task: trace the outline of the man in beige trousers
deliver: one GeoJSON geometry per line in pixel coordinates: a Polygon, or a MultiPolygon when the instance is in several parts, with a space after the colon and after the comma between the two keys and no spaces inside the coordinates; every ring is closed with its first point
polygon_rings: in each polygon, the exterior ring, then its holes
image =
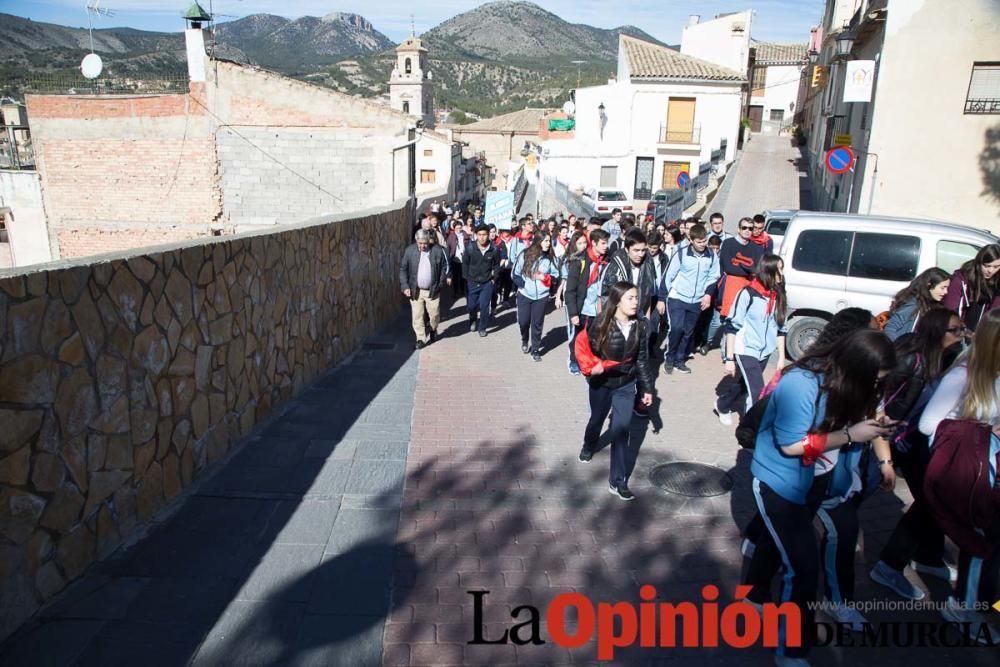
{"type": "Polygon", "coordinates": [[[433,242],[433,231],[419,228],[415,235],[415,242],[406,249],[403,256],[399,273],[401,291],[410,301],[412,312],[412,324],[416,337],[416,349],[421,349],[426,345],[434,341],[440,319],[440,297],[442,289],[449,282],[449,262],[446,250],[433,242]],[[425,312],[430,324],[429,335],[425,322],[425,312]]]}

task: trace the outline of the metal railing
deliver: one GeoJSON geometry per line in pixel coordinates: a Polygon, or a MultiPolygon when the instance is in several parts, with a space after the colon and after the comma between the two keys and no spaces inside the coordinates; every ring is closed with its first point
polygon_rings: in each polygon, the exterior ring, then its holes
{"type": "Polygon", "coordinates": [[[699,170],[698,176],[695,177],[689,185],[688,189],[692,189],[696,191],[704,190],[708,186],[711,173],[716,162],[714,161],[701,164],[699,170]]]}
{"type": "Polygon", "coordinates": [[[12,144],[8,141],[0,142],[0,168],[6,169],[27,170],[35,170],[35,158],[33,148],[30,144],[21,144],[23,143],[12,144]]]}
{"type": "Polygon", "coordinates": [[[27,77],[23,82],[22,89],[24,93],[70,95],[131,94],[176,94],[187,93],[189,89],[189,78],[186,72],[148,73],[146,74],[136,73],[113,75],[106,75],[90,80],[77,73],[58,74],[27,77]]]}
{"type": "Polygon", "coordinates": [[[700,127],[696,127],[690,130],[669,130],[665,123],[660,123],[659,142],[661,144],[673,143],[680,144],[696,144],[700,143],[700,127]]]}
{"type": "Polygon", "coordinates": [[[568,186],[561,181],[552,176],[544,176],[545,191],[552,194],[550,195],[562,205],[566,207],[566,211],[579,216],[592,217],[596,214],[593,202],[570,190],[568,186]]]}

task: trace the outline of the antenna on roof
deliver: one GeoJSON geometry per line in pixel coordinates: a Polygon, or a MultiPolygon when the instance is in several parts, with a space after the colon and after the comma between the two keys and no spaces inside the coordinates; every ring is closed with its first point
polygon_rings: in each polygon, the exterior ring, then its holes
{"type": "Polygon", "coordinates": [[[93,37],[93,19],[94,15],[101,17],[111,17],[115,14],[113,10],[100,6],[100,0],[88,0],[86,7],[88,18],[90,47],[91,53],[86,56],[81,63],[81,71],[84,77],[89,79],[93,79],[98,77],[102,71],[103,65],[101,58],[94,52],[95,49],[93,37]]]}
{"type": "Polygon", "coordinates": [[[415,23],[414,16],[415,15],[411,14],[411,38],[415,38],[415,23]]]}

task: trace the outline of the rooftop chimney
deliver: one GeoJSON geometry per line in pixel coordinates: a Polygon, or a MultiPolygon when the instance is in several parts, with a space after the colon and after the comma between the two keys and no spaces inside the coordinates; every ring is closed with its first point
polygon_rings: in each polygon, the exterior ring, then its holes
{"type": "Polygon", "coordinates": [[[699,24],[700,20],[700,15],[695,15],[691,14],[693,15],[689,15],[688,26],[694,26],[699,24]]]}

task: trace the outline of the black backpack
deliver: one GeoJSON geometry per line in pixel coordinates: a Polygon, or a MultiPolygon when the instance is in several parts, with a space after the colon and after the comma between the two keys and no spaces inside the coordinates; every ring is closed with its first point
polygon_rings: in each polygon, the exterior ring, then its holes
{"type": "Polygon", "coordinates": [[[741,448],[746,449],[754,449],[757,435],[760,427],[761,422],[767,407],[771,394],[768,394],[754,403],[750,409],[741,417],[737,428],[735,434],[737,441],[741,448]]]}

